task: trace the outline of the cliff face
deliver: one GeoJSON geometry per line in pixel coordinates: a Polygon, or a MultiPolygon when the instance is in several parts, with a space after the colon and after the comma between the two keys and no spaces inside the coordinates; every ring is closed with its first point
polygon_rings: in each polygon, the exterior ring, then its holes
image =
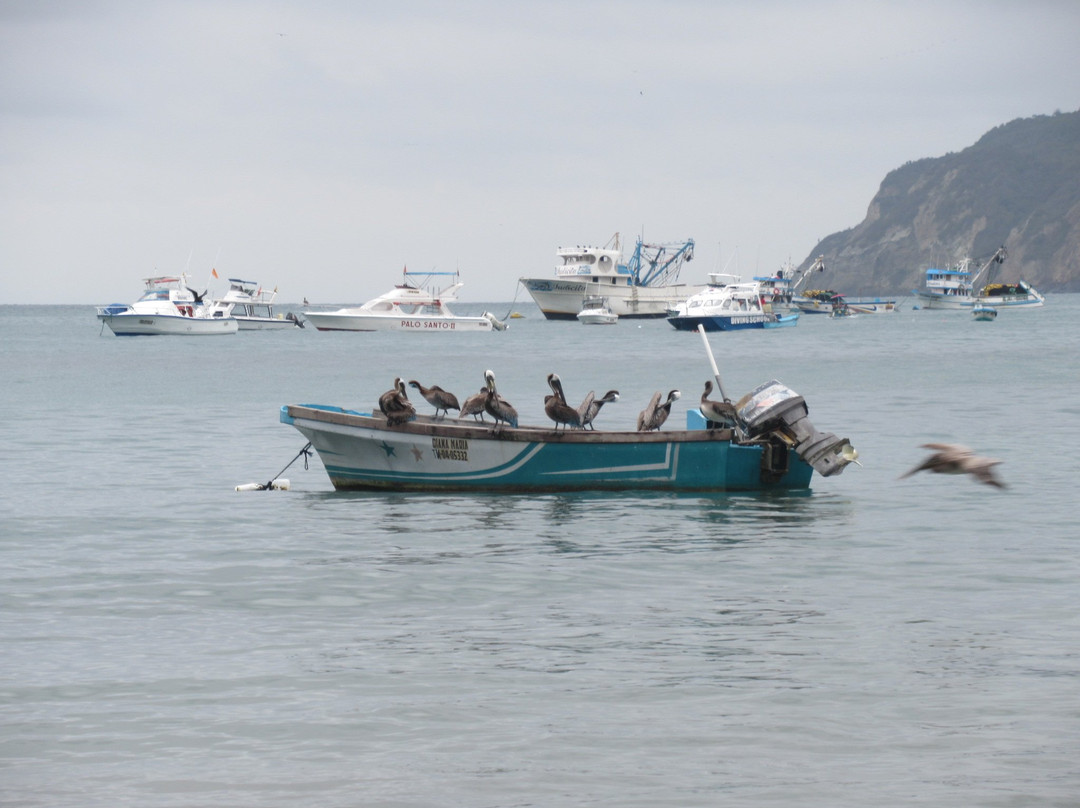
{"type": "Polygon", "coordinates": [[[970,256],[980,267],[1001,244],[1008,250],[1008,259],[995,271],[994,280],[1027,280],[1041,291],[1080,291],[1080,112],[1017,120],[993,129],[972,146],[958,153],[909,163],[887,174],[860,225],[821,240],[799,269],[806,269],[816,257],[823,254],[827,269],[819,280],[808,280],[809,286],[825,285],[849,295],[885,294],[902,296],[921,285],[926,267],[942,267],[970,256]]]}

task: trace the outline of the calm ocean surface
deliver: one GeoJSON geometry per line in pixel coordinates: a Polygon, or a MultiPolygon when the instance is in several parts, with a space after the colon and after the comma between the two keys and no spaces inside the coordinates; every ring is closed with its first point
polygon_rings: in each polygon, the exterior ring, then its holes
{"type": "MultiPolygon", "coordinates": [[[[629,428],[654,390],[682,389],[669,424],[683,424],[711,373],[699,338],[657,321],[603,327],[547,322],[532,307],[504,333],[444,336],[286,332],[211,338],[116,338],[100,329],[91,306],[0,306],[0,644],[0,804],[7,806],[386,806],[390,808],[437,806],[1075,806],[1080,804],[1080,546],[1075,504],[1080,462],[1080,295],[1055,295],[1041,311],[1002,311],[995,323],[973,323],[968,313],[914,311],[837,321],[805,315],[796,329],[710,335],[726,390],[733,399],[775,377],[806,397],[815,426],[851,438],[864,462],[797,495],[455,495],[335,494],[317,458],[290,467],[291,492],[236,493],[235,484],[267,481],[297,454],[305,439],[277,421],[280,404],[314,402],[369,409],[397,375],[469,395],[489,367],[525,422],[542,423],[546,373],[559,372],[571,399],[617,387],[623,399],[602,411],[599,427],[629,428]],[[1004,492],[955,476],[897,476],[920,461],[927,441],[956,441],[1003,460],[1004,492]]],[[[458,309],[506,314],[506,303],[458,309]]]]}

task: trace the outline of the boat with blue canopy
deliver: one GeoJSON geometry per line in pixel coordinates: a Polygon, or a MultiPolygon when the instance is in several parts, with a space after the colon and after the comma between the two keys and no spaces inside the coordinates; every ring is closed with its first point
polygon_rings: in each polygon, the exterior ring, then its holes
{"type": "Polygon", "coordinates": [[[929,309],[969,309],[979,304],[998,307],[1013,307],[1034,308],[1043,306],[1046,300],[1035,288],[1023,280],[1012,283],[993,282],[992,274],[997,267],[1004,263],[1008,254],[1003,245],[977,270],[973,270],[973,261],[969,258],[945,269],[930,268],[926,270],[924,288],[914,292],[923,307],[929,309]],[[979,289],[978,285],[985,274],[989,281],[979,289]]]}

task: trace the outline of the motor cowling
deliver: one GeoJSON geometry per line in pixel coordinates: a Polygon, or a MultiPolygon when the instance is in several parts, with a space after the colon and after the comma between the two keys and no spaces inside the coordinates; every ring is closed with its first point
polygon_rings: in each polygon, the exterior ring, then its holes
{"type": "Polygon", "coordinates": [[[840,438],[832,433],[818,431],[808,419],[808,410],[804,398],[775,379],[755,388],[736,403],[736,411],[742,423],[745,434],[752,439],[775,435],[793,447],[798,455],[823,476],[838,474],[850,463],[855,461],[858,454],[847,438],[840,438]]]}

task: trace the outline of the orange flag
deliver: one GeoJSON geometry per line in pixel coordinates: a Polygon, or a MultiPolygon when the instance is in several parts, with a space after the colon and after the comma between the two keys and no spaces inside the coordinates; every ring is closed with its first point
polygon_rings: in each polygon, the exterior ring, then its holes
{"type": "Polygon", "coordinates": [[[219,276],[215,268],[212,268],[212,274],[214,278],[219,278],[219,276]]]}

